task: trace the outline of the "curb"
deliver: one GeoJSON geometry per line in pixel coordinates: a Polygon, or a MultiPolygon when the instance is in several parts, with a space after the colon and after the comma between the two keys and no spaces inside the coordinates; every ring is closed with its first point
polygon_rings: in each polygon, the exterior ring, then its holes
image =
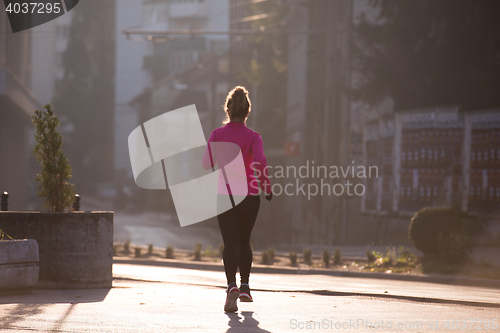
{"type": "MultiPolygon", "coordinates": [[[[494,280],[478,278],[472,278],[457,276],[450,276],[435,274],[422,274],[418,275],[397,273],[359,272],[339,271],[335,271],[324,269],[304,269],[280,267],[272,267],[261,265],[252,265],[252,273],[277,274],[318,274],[341,277],[367,278],[419,282],[435,283],[451,285],[480,287],[500,289],[500,280],[494,280]]],[[[218,263],[200,262],[190,262],[172,259],[141,259],[114,257],[112,263],[121,264],[159,266],[201,270],[224,271],[223,265],[218,263]]]]}

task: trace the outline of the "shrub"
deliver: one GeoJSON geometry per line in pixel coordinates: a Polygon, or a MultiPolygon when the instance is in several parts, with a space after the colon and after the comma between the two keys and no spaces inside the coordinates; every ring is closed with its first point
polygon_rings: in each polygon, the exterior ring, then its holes
{"type": "Polygon", "coordinates": [[[194,260],[199,261],[201,260],[201,256],[202,244],[200,243],[196,243],[195,245],[194,256],[194,260]]]}
{"type": "Polygon", "coordinates": [[[218,250],[220,258],[222,258],[223,257],[224,245],[225,244],[221,243],[218,246],[218,250]]]}
{"type": "Polygon", "coordinates": [[[370,263],[374,263],[377,258],[374,253],[374,251],[367,250],[366,254],[367,258],[367,262],[370,263]]]}
{"type": "Polygon", "coordinates": [[[8,239],[13,240],[13,238],[4,232],[2,231],[4,230],[0,229],[0,240],[3,240],[8,239]]]}
{"type": "Polygon", "coordinates": [[[330,265],[330,252],[328,250],[324,250],[322,254],[322,259],[325,267],[328,268],[330,265]]]}
{"type": "Polygon", "coordinates": [[[276,254],[276,252],[274,248],[275,247],[268,247],[267,251],[268,251],[269,258],[271,262],[274,262],[276,254]]]}
{"type": "Polygon", "coordinates": [[[135,257],[137,258],[141,257],[141,248],[139,247],[135,247],[135,257]]]}
{"type": "Polygon", "coordinates": [[[170,245],[166,247],[166,258],[169,259],[174,259],[174,250],[173,246],[170,245]]]}
{"type": "Polygon", "coordinates": [[[405,248],[404,246],[400,246],[400,248],[398,250],[398,258],[406,259],[414,257],[414,256],[409,249],[405,248]]]}
{"type": "Polygon", "coordinates": [[[313,264],[312,263],[312,250],[310,249],[305,249],[303,253],[304,262],[309,265],[313,264]]]}
{"type": "Polygon", "coordinates": [[[124,252],[127,254],[131,253],[130,252],[130,240],[127,240],[124,244],[124,252]]]}
{"type": "Polygon", "coordinates": [[[483,221],[476,218],[462,211],[456,207],[431,207],[421,209],[412,217],[408,233],[410,239],[415,247],[423,253],[425,258],[442,262],[453,263],[461,263],[469,258],[474,241],[474,237],[484,230],[485,225],[483,221]]]}
{"type": "Polygon", "coordinates": [[[208,248],[209,249],[207,249],[203,251],[203,255],[207,257],[216,257],[218,253],[213,248],[210,244],[208,248]]]}
{"type": "Polygon", "coordinates": [[[333,264],[338,265],[342,263],[342,258],[341,251],[338,249],[336,249],[333,255],[333,264]]]}
{"type": "Polygon", "coordinates": [[[387,266],[392,266],[395,262],[397,258],[397,254],[395,248],[395,247],[390,248],[388,247],[387,246],[384,261],[387,266]]]}
{"type": "Polygon", "coordinates": [[[56,129],[60,124],[58,119],[55,115],[50,104],[45,104],[42,111],[36,110],[32,117],[32,122],[35,126],[35,135],[36,145],[33,152],[37,160],[41,167],[41,171],[36,175],[35,179],[38,183],[38,189],[37,194],[44,200],[43,204],[46,209],[53,212],[61,212],[69,210],[74,200],[75,192],[74,185],[69,183],[72,170],[70,165],[62,150],[62,140],[61,136],[56,129]]]}
{"type": "Polygon", "coordinates": [[[118,252],[118,244],[113,244],[113,256],[117,256],[118,252]]]}
{"type": "Polygon", "coordinates": [[[148,247],[148,255],[152,255],[153,253],[154,246],[153,244],[149,244],[148,247]]]}
{"type": "Polygon", "coordinates": [[[270,265],[270,260],[268,251],[267,250],[262,252],[262,264],[268,265],[269,263],[270,265]]]}
{"type": "Polygon", "coordinates": [[[297,253],[295,252],[291,252],[289,253],[289,257],[291,264],[291,266],[296,266],[297,264],[297,253]]]}

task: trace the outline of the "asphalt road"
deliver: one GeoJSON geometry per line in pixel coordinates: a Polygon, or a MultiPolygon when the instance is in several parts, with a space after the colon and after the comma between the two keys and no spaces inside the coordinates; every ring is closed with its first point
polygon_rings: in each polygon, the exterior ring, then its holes
{"type": "Polygon", "coordinates": [[[115,278],[114,288],[107,290],[34,290],[32,294],[0,297],[0,331],[75,332],[296,332],[500,332],[500,328],[493,329],[500,319],[500,290],[487,288],[454,286],[417,282],[379,280],[363,278],[356,279],[317,275],[299,275],[251,274],[251,283],[255,303],[238,303],[239,311],[234,314],[223,313],[225,275],[221,272],[202,271],[167,267],[115,264],[113,269],[115,278]]]}

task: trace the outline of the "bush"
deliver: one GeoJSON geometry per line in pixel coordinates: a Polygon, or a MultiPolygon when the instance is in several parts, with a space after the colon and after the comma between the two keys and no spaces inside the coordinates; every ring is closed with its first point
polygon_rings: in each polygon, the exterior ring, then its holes
{"type": "Polygon", "coordinates": [[[376,261],[377,257],[375,255],[374,251],[367,250],[366,254],[367,258],[367,262],[370,263],[372,263],[376,261]]]}
{"type": "Polygon", "coordinates": [[[272,247],[268,247],[267,250],[263,251],[262,252],[262,263],[265,264],[273,264],[274,262],[275,257],[276,253],[274,248],[272,247]]]}
{"type": "Polygon", "coordinates": [[[154,246],[153,244],[149,244],[148,247],[148,255],[152,255],[153,253],[154,246]]]}
{"type": "Polygon", "coordinates": [[[328,268],[330,265],[330,252],[328,250],[324,250],[322,254],[322,259],[325,267],[328,268]]]}
{"type": "Polygon", "coordinates": [[[413,258],[414,256],[409,249],[405,248],[404,246],[400,246],[400,248],[398,250],[398,258],[406,259],[413,258]]]}
{"type": "Polygon", "coordinates": [[[269,263],[270,265],[270,260],[268,251],[267,250],[262,252],[262,264],[268,265],[269,263]]]}
{"type": "Polygon", "coordinates": [[[73,203],[75,194],[74,185],[69,183],[71,176],[72,169],[62,150],[62,140],[61,136],[56,129],[60,124],[58,119],[55,115],[50,104],[44,104],[44,111],[36,110],[32,117],[32,122],[36,127],[35,135],[36,145],[33,152],[37,160],[41,167],[41,171],[36,175],[35,179],[38,183],[38,189],[37,194],[44,200],[43,204],[49,211],[56,212],[68,211],[73,203]]]}
{"type": "Polygon", "coordinates": [[[124,244],[124,252],[127,254],[131,253],[130,252],[130,240],[127,240],[124,244]]]}
{"type": "Polygon", "coordinates": [[[194,260],[199,261],[201,260],[201,256],[202,244],[200,243],[196,243],[195,245],[194,256],[194,260]]]}
{"type": "Polygon", "coordinates": [[[431,207],[421,209],[412,217],[408,233],[410,239],[415,247],[422,252],[427,260],[434,260],[449,263],[461,263],[469,258],[474,241],[474,239],[485,227],[484,222],[462,211],[456,207],[431,207]]]}
{"type": "Polygon", "coordinates": [[[166,252],[166,258],[169,259],[174,259],[174,250],[173,246],[169,245],[168,247],[167,245],[166,252]]]}
{"type": "Polygon", "coordinates": [[[386,265],[388,266],[392,266],[395,263],[398,256],[397,255],[397,251],[396,253],[395,247],[389,248],[390,247],[386,247],[386,252],[384,260],[386,265]]]}
{"type": "Polygon", "coordinates": [[[309,265],[313,264],[312,263],[312,250],[310,249],[305,249],[303,253],[304,262],[309,265]]]}
{"type": "Polygon", "coordinates": [[[139,247],[135,247],[135,257],[137,258],[141,257],[141,248],[139,247]]]}
{"type": "Polygon", "coordinates": [[[296,266],[297,264],[297,253],[295,252],[291,252],[289,253],[289,257],[291,264],[291,266],[296,266]]]}
{"type": "Polygon", "coordinates": [[[216,257],[218,254],[214,248],[210,245],[209,245],[208,249],[207,249],[203,251],[203,255],[207,257],[216,257]]]}
{"type": "Polygon", "coordinates": [[[118,252],[118,244],[113,244],[113,256],[117,256],[118,252]]]}
{"type": "Polygon", "coordinates": [[[338,265],[342,263],[342,258],[341,251],[338,249],[336,249],[333,256],[333,264],[338,265]]]}
{"type": "Polygon", "coordinates": [[[268,247],[267,251],[269,256],[270,261],[273,262],[274,262],[276,254],[276,252],[274,248],[275,247],[268,247]]]}

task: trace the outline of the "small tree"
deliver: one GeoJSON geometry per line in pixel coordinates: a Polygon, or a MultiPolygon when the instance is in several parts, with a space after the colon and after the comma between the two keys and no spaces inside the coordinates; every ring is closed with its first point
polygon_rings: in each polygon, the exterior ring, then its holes
{"type": "Polygon", "coordinates": [[[201,260],[201,256],[202,244],[200,243],[196,243],[195,246],[194,255],[194,259],[195,261],[199,261],[201,260]]]}
{"type": "Polygon", "coordinates": [[[32,121],[36,128],[35,137],[37,143],[34,149],[34,153],[37,160],[41,167],[41,171],[36,175],[35,179],[38,183],[39,188],[37,193],[44,201],[44,207],[53,212],[61,212],[69,209],[72,203],[75,194],[74,185],[68,182],[71,177],[71,167],[61,148],[62,144],[62,140],[61,136],[56,129],[60,124],[58,119],[55,115],[50,104],[45,104],[43,111],[36,110],[32,117],[32,121]]]}
{"type": "Polygon", "coordinates": [[[312,263],[312,250],[310,249],[305,249],[303,253],[304,262],[308,265],[311,265],[312,263]]]}
{"type": "Polygon", "coordinates": [[[270,260],[269,256],[269,252],[266,250],[262,252],[262,264],[263,264],[267,265],[271,263],[270,260]]]}
{"type": "Polygon", "coordinates": [[[267,251],[269,256],[269,260],[272,262],[274,262],[276,254],[276,252],[274,248],[275,247],[268,247],[267,251]]]}
{"type": "Polygon", "coordinates": [[[297,253],[292,251],[292,252],[289,253],[289,257],[291,265],[292,266],[296,266],[297,264],[297,253]]]}
{"type": "Polygon", "coordinates": [[[333,255],[333,264],[336,265],[340,265],[342,262],[342,255],[340,249],[336,249],[333,255]]]}
{"type": "Polygon", "coordinates": [[[322,258],[325,268],[329,268],[330,266],[330,252],[328,250],[324,250],[322,254],[322,258]]]}
{"type": "Polygon", "coordinates": [[[174,259],[174,247],[172,245],[168,245],[170,246],[167,246],[166,251],[166,258],[169,259],[174,259]]]}

